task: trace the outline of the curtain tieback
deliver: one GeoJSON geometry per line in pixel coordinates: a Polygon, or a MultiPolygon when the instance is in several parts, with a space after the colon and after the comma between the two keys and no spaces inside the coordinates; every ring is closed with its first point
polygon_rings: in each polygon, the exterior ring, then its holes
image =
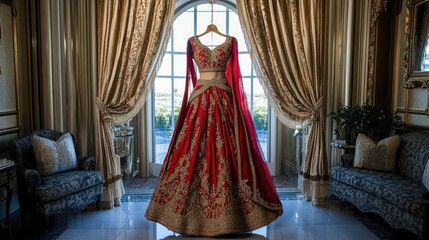
{"type": "Polygon", "coordinates": [[[103,121],[111,121],[113,120],[107,108],[104,103],[97,98],[96,100],[96,104],[100,111],[101,112],[103,121]]]}
{"type": "Polygon", "coordinates": [[[321,97],[316,103],[314,106],[312,110],[312,114],[310,118],[309,119],[310,122],[314,122],[318,120],[317,113],[317,112],[321,107],[323,102],[323,98],[321,97]]]}

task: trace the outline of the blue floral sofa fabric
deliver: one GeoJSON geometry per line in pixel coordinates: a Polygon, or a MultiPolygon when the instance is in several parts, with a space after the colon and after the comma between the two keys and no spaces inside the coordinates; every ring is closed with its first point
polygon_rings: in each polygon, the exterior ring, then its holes
{"type": "Polygon", "coordinates": [[[395,173],[370,170],[358,168],[339,166],[330,167],[330,179],[331,193],[343,201],[349,202],[356,206],[359,210],[366,212],[372,212],[379,215],[394,228],[401,229],[406,229],[414,233],[420,239],[428,239],[429,215],[429,200],[422,197],[428,191],[422,183],[422,176],[429,158],[429,133],[414,132],[405,134],[401,136],[401,142],[397,154],[396,164],[397,168],[395,173]]]}
{"type": "MultiPolygon", "coordinates": [[[[45,229],[47,226],[47,221],[49,217],[55,214],[75,212],[81,211],[91,203],[97,201],[97,208],[99,208],[99,203],[102,192],[102,177],[100,172],[95,170],[95,157],[78,157],[78,169],[57,173],[51,175],[45,176],[40,175],[38,171],[32,144],[32,138],[35,134],[40,137],[47,138],[55,141],[65,133],[47,129],[41,129],[30,134],[13,139],[9,142],[11,157],[17,165],[18,201],[19,199],[21,217],[24,223],[27,215],[36,215],[44,217],[45,225],[45,229]]],[[[75,142],[75,138],[72,134],[73,142],[75,142]]]]}

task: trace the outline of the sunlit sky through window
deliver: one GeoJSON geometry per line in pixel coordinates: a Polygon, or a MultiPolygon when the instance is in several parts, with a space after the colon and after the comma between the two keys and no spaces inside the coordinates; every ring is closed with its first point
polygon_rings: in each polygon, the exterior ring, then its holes
{"type": "MultiPolygon", "coordinates": [[[[175,125],[175,119],[182,104],[183,94],[185,90],[186,60],[186,52],[187,42],[190,37],[201,34],[206,31],[207,27],[211,22],[211,4],[203,4],[191,8],[185,12],[181,13],[174,21],[173,28],[165,54],[156,79],[153,93],[154,97],[154,110],[153,110],[155,126],[155,162],[162,163],[171,139],[171,135],[175,125]]],[[[268,132],[267,128],[268,116],[268,101],[252,67],[251,59],[247,49],[238,16],[234,11],[229,10],[224,6],[215,4],[213,7],[213,22],[217,27],[220,32],[235,37],[238,43],[239,59],[240,66],[243,79],[243,83],[252,116],[258,115],[255,124],[262,147],[267,160],[267,140],[268,132]]],[[[225,42],[225,38],[215,33],[209,33],[198,39],[204,44],[209,47],[213,45],[217,46],[225,42]]]]}
{"type": "MultiPolygon", "coordinates": [[[[173,41],[169,41],[166,54],[158,73],[159,77],[167,77],[173,75],[176,77],[185,77],[186,69],[186,47],[189,37],[203,33],[211,21],[211,8],[209,4],[197,5],[197,18],[194,20],[194,7],[181,14],[174,22],[172,36],[173,41]],[[174,58],[170,56],[174,50],[174,58]]],[[[214,4],[213,8],[214,12],[213,22],[217,27],[220,32],[233,36],[237,39],[238,43],[239,56],[239,60],[242,74],[244,78],[252,76],[252,65],[245,42],[237,14],[230,10],[228,15],[229,23],[228,30],[226,25],[227,13],[227,9],[223,6],[214,4]]],[[[200,41],[207,45],[213,44],[218,45],[224,42],[225,38],[214,33],[210,33],[201,37],[200,41]]],[[[263,89],[259,84],[255,84],[253,90],[255,95],[264,95],[263,89]]],[[[184,89],[184,81],[177,81],[174,84],[178,91],[184,89]]],[[[170,94],[170,89],[166,87],[167,88],[157,89],[158,93],[170,94]]],[[[250,86],[247,87],[246,92],[250,92],[250,86]]]]}

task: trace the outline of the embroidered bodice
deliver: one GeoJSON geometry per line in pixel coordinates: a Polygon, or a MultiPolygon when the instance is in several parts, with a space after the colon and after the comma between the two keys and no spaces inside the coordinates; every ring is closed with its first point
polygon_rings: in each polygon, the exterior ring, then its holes
{"type": "Polygon", "coordinates": [[[201,43],[197,36],[189,38],[190,43],[192,47],[193,54],[193,58],[198,66],[199,72],[225,72],[227,63],[231,55],[231,41],[232,37],[228,36],[225,40],[225,42],[217,46],[212,50],[205,45],[201,43]]]}

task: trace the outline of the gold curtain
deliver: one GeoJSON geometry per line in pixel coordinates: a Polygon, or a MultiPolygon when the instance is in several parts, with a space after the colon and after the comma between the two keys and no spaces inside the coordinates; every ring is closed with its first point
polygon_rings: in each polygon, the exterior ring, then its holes
{"type": "Polygon", "coordinates": [[[65,87],[66,95],[67,109],[66,129],[75,134],[76,140],[76,150],[82,156],[94,156],[95,152],[95,138],[94,117],[96,106],[94,100],[96,96],[96,75],[97,71],[96,48],[97,37],[96,28],[96,5],[95,1],[77,0],[64,1],[64,38],[65,78],[66,76],[65,87]]]}
{"type": "MultiPolygon", "coordinates": [[[[23,110],[26,121],[34,121],[34,124],[27,124],[33,130],[41,127],[54,129],[60,131],[73,133],[76,138],[76,150],[79,156],[95,156],[95,139],[94,116],[96,107],[94,99],[96,98],[96,74],[97,70],[96,57],[96,45],[97,40],[96,23],[96,1],[76,0],[60,0],[58,1],[40,1],[40,6],[36,8],[34,1],[29,2],[28,9],[30,16],[42,16],[40,36],[41,42],[46,43],[46,47],[40,49],[40,66],[32,66],[34,71],[40,71],[43,77],[32,80],[30,94],[24,94],[32,97],[30,101],[23,101],[26,103],[23,110]],[[37,84],[41,84],[42,89],[36,88],[37,84]],[[29,115],[34,116],[30,120],[29,115]],[[30,113],[28,107],[32,109],[30,113]]],[[[33,55],[33,60],[37,59],[37,55],[33,55]]],[[[38,47],[32,46],[32,51],[38,47]]]]}
{"type": "Polygon", "coordinates": [[[325,205],[325,199],[329,194],[328,169],[325,149],[323,104],[321,71],[323,43],[323,22],[324,0],[308,0],[304,1],[296,0],[237,0],[238,14],[245,33],[245,38],[251,53],[256,70],[261,78],[265,91],[281,122],[290,127],[296,127],[301,122],[310,124],[310,130],[306,156],[301,171],[300,184],[308,200],[312,200],[314,205],[325,205]]]}
{"type": "Polygon", "coordinates": [[[97,120],[97,167],[102,172],[105,189],[102,198],[102,203],[104,207],[120,206],[120,199],[124,192],[121,175],[119,159],[114,153],[111,125],[113,123],[122,123],[126,122],[137,114],[143,105],[152,86],[167,45],[173,21],[175,1],[153,0],[129,0],[125,1],[113,0],[98,0],[98,69],[97,98],[96,102],[98,107],[97,120]]]}

